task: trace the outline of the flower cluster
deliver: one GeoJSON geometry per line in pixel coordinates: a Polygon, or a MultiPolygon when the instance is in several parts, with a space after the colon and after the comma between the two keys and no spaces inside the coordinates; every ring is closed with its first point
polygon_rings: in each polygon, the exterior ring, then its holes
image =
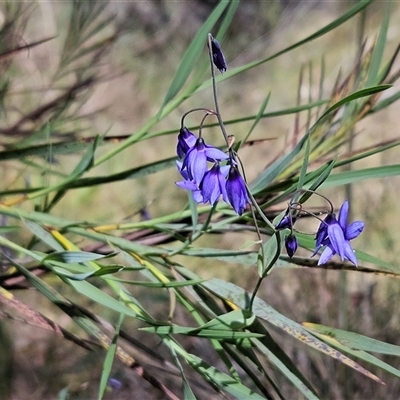
{"type": "Polygon", "coordinates": [[[205,143],[202,137],[197,137],[184,126],[180,130],[178,137],[177,152],[178,158],[177,165],[178,169],[184,180],[176,183],[179,187],[192,192],[194,200],[199,203],[206,203],[215,204],[222,196],[223,200],[231,205],[239,216],[243,213],[249,200],[245,183],[238,169],[237,164],[231,157],[220,150],[205,143]]]}
{"type": "MultiPolygon", "coordinates": [[[[317,265],[326,264],[335,254],[339,255],[342,261],[348,260],[357,266],[357,260],[353,248],[349,242],[359,236],[364,227],[363,221],[355,221],[349,224],[348,223],[349,202],[346,200],[340,208],[337,219],[333,210],[322,220],[316,234],[316,248],[312,256],[317,254],[322,248],[324,248],[317,265]]],[[[293,226],[297,219],[296,209],[293,214],[293,210],[289,208],[286,214],[276,226],[277,229],[290,229],[291,231],[285,240],[285,244],[288,255],[292,257],[296,251],[298,246],[297,240],[293,232],[293,226]]]]}

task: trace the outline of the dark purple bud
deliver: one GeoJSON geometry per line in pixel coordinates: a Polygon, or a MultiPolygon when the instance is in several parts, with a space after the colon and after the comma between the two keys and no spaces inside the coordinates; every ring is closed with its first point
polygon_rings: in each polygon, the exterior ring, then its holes
{"type": "Polygon", "coordinates": [[[225,72],[227,68],[227,64],[220,45],[218,41],[217,40],[213,38],[211,42],[212,49],[213,61],[215,65],[221,73],[225,72]]]}
{"type": "Polygon", "coordinates": [[[291,234],[287,236],[285,240],[285,245],[287,253],[290,258],[294,255],[298,247],[298,242],[296,237],[292,234],[291,234]]]}

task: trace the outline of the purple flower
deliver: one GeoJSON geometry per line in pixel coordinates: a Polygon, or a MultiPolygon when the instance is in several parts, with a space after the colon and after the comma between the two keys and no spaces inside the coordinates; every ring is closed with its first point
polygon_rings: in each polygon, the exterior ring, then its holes
{"type": "Polygon", "coordinates": [[[227,68],[227,64],[220,45],[218,41],[217,40],[213,38],[211,42],[212,49],[213,61],[215,65],[221,73],[225,72],[227,68]]]}
{"type": "Polygon", "coordinates": [[[205,173],[201,186],[201,192],[203,199],[204,203],[210,202],[212,205],[219,200],[219,199],[222,194],[224,201],[228,202],[226,190],[226,177],[229,170],[229,166],[225,166],[221,168],[219,164],[215,163],[211,169],[205,173]]]}
{"type": "Polygon", "coordinates": [[[184,179],[183,181],[176,182],[176,185],[183,189],[187,190],[192,191],[193,199],[198,203],[204,202],[203,201],[203,197],[200,190],[196,184],[196,183],[190,180],[188,175],[188,171],[182,168],[182,162],[178,161],[176,161],[176,165],[177,165],[179,171],[184,179]]]}
{"type": "Polygon", "coordinates": [[[182,159],[185,156],[189,149],[195,145],[197,139],[195,135],[191,132],[184,126],[183,127],[182,126],[178,135],[178,140],[177,149],[176,149],[178,157],[182,159]]]}
{"type": "Polygon", "coordinates": [[[242,215],[244,211],[249,200],[245,183],[236,166],[232,165],[230,168],[226,184],[226,191],[228,200],[231,205],[234,209],[238,215],[242,215]]]}
{"type": "Polygon", "coordinates": [[[343,262],[346,259],[350,261],[357,266],[357,260],[353,248],[351,247],[350,240],[354,239],[360,235],[364,227],[364,223],[361,221],[355,221],[348,225],[347,223],[349,207],[347,199],[340,208],[337,221],[334,214],[329,214],[321,224],[325,225],[324,227],[320,226],[317,233],[316,242],[316,253],[324,244],[326,247],[322,253],[318,262],[318,265],[324,264],[336,254],[338,254],[343,262]]]}
{"type": "Polygon", "coordinates": [[[190,148],[187,152],[185,157],[183,161],[182,170],[185,169],[187,170],[189,180],[194,181],[197,186],[199,186],[206,172],[207,168],[207,161],[210,160],[215,161],[219,161],[227,159],[228,157],[225,153],[220,150],[206,144],[202,138],[198,138],[194,146],[190,148]]]}
{"type": "Polygon", "coordinates": [[[288,235],[285,240],[285,245],[287,253],[290,258],[294,255],[298,247],[298,242],[296,236],[295,237],[292,233],[288,235]]]}

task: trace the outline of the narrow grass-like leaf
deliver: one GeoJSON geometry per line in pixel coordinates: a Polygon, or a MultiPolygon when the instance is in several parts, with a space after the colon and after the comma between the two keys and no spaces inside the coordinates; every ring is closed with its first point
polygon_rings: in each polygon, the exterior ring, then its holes
{"type": "Polygon", "coordinates": [[[388,28],[389,28],[390,12],[387,5],[384,18],[380,28],[380,30],[376,44],[374,46],[370,62],[367,80],[365,85],[368,86],[376,85],[380,83],[379,71],[380,67],[383,57],[384,51],[386,44],[388,28]]]}
{"type": "Polygon", "coordinates": [[[256,194],[264,189],[276,178],[299,153],[302,149],[304,144],[307,139],[308,135],[305,135],[292,150],[288,154],[283,156],[274,162],[258,175],[255,180],[251,183],[250,188],[252,195],[256,194]]]}
{"type": "Polygon", "coordinates": [[[79,281],[85,280],[91,277],[98,277],[106,275],[113,274],[120,271],[124,269],[124,267],[120,265],[115,266],[107,266],[103,267],[96,271],[92,271],[84,273],[77,274],[73,274],[67,270],[59,267],[54,267],[53,269],[59,276],[63,276],[69,279],[79,281]]]}
{"type": "Polygon", "coordinates": [[[213,329],[192,328],[182,327],[174,325],[169,325],[165,326],[160,326],[148,327],[140,328],[140,330],[148,332],[156,333],[160,335],[179,334],[198,337],[202,337],[211,339],[224,340],[231,340],[262,337],[263,334],[249,332],[233,331],[213,329]]]}
{"type": "Polygon", "coordinates": [[[98,400],[102,400],[105,392],[112,367],[117,349],[117,341],[119,336],[119,332],[123,321],[124,316],[125,315],[121,314],[115,328],[115,332],[111,343],[108,348],[104,362],[100,382],[99,389],[98,400]]]}
{"type": "Polygon", "coordinates": [[[139,317],[132,309],[127,307],[123,302],[117,300],[106,293],[100,289],[85,281],[77,281],[71,280],[66,278],[66,282],[71,286],[79,293],[88,298],[106,307],[119,313],[121,313],[131,317],[137,318],[139,317]]]}
{"type": "Polygon", "coordinates": [[[236,399],[241,400],[260,400],[265,399],[251,389],[250,389],[237,380],[209,365],[202,359],[192,354],[188,353],[178,344],[169,339],[163,341],[164,343],[170,347],[174,348],[178,354],[182,356],[188,364],[204,377],[207,381],[228,393],[236,399]]]}
{"type": "Polygon", "coordinates": [[[400,346],[391,344],[365,336],[360,334],[313,323],[303,322],[302,325],[309,330],[332,338],[336,340],[341,344],[355,350],[361,350],[400,357],[400,346]]]}
{"type": "MultiPolygon", "coordinates": [[[[310,191],[305,193],[300,197],[299,202],[302,204],[308,200],[313,194],[312,192],[317,190],[326,180],[330,175],[335,165],[336,160],[333,160],[328,163],[320,168],[316,173],[320,173],[317,177],[313,182],[308,189],[310,191]]],[[[305,182],[309,180],[305,178],[305,182]]]]}
{"type": "Polygon", "coordinates": [[[250,136],[263,116],[266,108],[270,99],[271,92],[270,94],[269,92],[267,96],[264,100],[261,106],[257,115],[255,116],[254,121],[249,131],[245,137],[243,139],[242,144],[244,144],[250,136]]]}
{"type": "Polygon", "coordinates": [[[331,174],[322,185],[323,189],[357,182],[368,179],[379,179],[391,177],[400,175],[400,164],[393,165],[376,167],[357,170],[345,171],[339,173],[331,174]]]}
{"type": "Polygon", "coordinates": [[[397,369],[365,351],[364,350],[354,349],[342,344],[342,342],[333,337],[329,335],[325,335],[320,333],[314,332],[314,329],[308,329],[314,334],[334,347],[342,351],[360,359],[385,371],[388,372],[397,377],[400,377],[400,370],[397,369]]]}
{"type": "Polygon", "coordinates": [[[319,118],[316,124],[321,121],[333,111],[350,102],[357,99],[375,94],[388,89],[393,86],[389,84],[382,84],[384,85],[379,85],[363,89],[353,93],[340,100],[328,108],[319,118]]]}
{"type": "MultiPolygon", "coordinates": [[[[308,135],[307,138],[305,145],[305,152],[302,166],[300,170],[300,173],[297,186],[297,190],[299,190],[303,188],[306,178],[307,171],[310,153],[310,135],[308,135]]],[[[300,192],[297,196],[297,198],[300,197],[300,192]]]]}
{"type": "MultiPolygon", "coordinates": [[[[265,63],[282,55],[290,51],[322,36],[333,30],[344,23],[349,20],[353,17],[358,13],[370,5],[374,0],[361,0],[353,7],[348,11],[341,16],[317,31],[303,39],[283,49],[272,55],[260,60],[255,61],[241,67],[236,68],[233,70],[227,71],[224,76],[219,78],[218,81],[230,78],[230,77],[238,74],[265,63]]],[[[199,91],[210,86],[210,82],[206,81],[196,90],[199,91]]]]}
{"type": "Polygon", "coordinates": [[[50,261],[56,261],[68,263],[79,263],[91,261],[115,256],[118,253],[111,253],[106,255],[95,253],[80,251],[57,251],[59,252],[54,252],[50,254],[43,259],[43,262],[50,261]]]}
{"type": "Polygon", "coordinates": [[[255,339],[253,341],[257,347],[267,358],[275,367],[279,369],[282,373],[307,399],[312,400],[318,400],[319,398],[291,371],[286,366],[279,358],[262,343],[255,339]]]}
{"type": "MultiPolygon", "coordinates": [[[[138,286],[152,288],[174,288],[190,286],[196,285],[205,281],[204,279],[192,280],[187,280],[180,282],[170,281],[172,282],[155,282],[139,281],[135,281],[122,279],[111,277],[108,279],[123,283],[138,286]]],[[[124,268],[124,270],[129,270],[129,268],[124,268]]]]}
{"type": "MultiPolygon", "coordinates": [[[[277,311],[259,298],[255,298],[253,305],[252,310],[258,317],[274,325],[305,344],[345,364],[377,382],[382,383],[382,381],[376,376],[346,356],[322,342],[318,339],[307,332],[301,325],[277,312],[277,311]]],[[[238,307],[243,309],[249,306],[249,302],[250,294],[245,291],[241,288],[229,282],[214,278],[203,283],[202,286],[208,289],[218,297],[234,304],[238,307]]]]}

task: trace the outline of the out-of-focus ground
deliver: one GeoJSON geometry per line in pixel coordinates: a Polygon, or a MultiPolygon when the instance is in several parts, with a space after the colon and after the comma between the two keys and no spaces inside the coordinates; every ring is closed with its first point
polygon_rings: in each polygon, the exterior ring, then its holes
{"type": "MultiPolygon", "coordinates": [[[[211,10],[208,2],[111,2],[107,12],[117,14],[116,22],[120,37],[102,68],[115,76],[112,80],[102,83],[80,111],[82,115],[101,110],[90,119],[93,132],[120,135],[135,132],[146,120],[157,112],[184,52],[193,36],[211,10]]],[[[0,332],[4,338],[1,345],[12,352],[0,349],[1,380],[9,376],[12,381],[11,396],[3,396],[0,385],[0,399],[54,399],[62,389],[68,387],[72,399],[95,399],[104,353],[91,354],[39,330],[14,321],[4,323],[0,332]]],[[[339,70],[348,73],[356,56],[358,19],[355,18],[329,34],[263,65],[224,82],[218,87],[223,117],[227,119],[256,113],[267,94],[272,92],[267,111],[296,105],[298,79],[301,66],[311,62],[315,76],[315,97],[318,92],[321,56],[326,62],[325,94],[329,95],[339,70]]],[[[273,53],[316,31],[350,7],[350,2],[305,2],[297,3],[244,2],[223,45],[228,64],[232,68],[273,53]]],[[[179,177],[173,169],[131,182],[130,188],[119,183],[91,189],[77,190],[60,202],[53,213],[74,220],[85,219],[100,222],[120,221],[128,216],[139,218],[137,214],[144,206],[154,217],[180,209],[186,202],[186,194],[173,184],[179,177]]],[[[305,269],[275,269],[258,294],[284,314],[298,321],[311,321],[337,327],[338,309],[338,273],[305,269]]],[[[373,180],[353,185],[353,218],[366,220],[366,230],[354,246],[398,265],[400,247],[398,239],[400,180],[396,177],[379,181],[373,180]]],[[[348,272],[350,299],[348,311],[348,329],[399,345],[400,322],[396,305],[400,299],[400,281],[348,272]]],[[[30,11],[34,16],[29,23],[23,40],[29,41],[49,36],[57,36],[55,40],[32,50],[29,57],[18,56],[18,67],[26,72],[26,79],[20,82],[19,89],[42,86],[57,63],[55,58],[65,31],[65,15],[70,8],[68,3],[38,2],[30,11]]],[[[301,368],[314,378],[331,385],[330,398],[375,399],[396,399],[400,390],[399,380],[387,374],[377,373],[387,383],[386,387],[381,387],[349,369],[340,366],[316,354],[312,364],[289,339],[285,346],[301,368]],[[333,377],[340,377],[338,385],[333,377]]],[[[253,178],[285,143],[284,137],[293,131],[294,118],[285,116],[262,120],[253,134],[253,138],[272,138],[262,146],[245,148],[241,154],[249,179],[253,178]]],[[[175,136],[155,138],[123,153],[119,159],[100,166],[97,171],[106,174],[175,155],[175,136]]],[[[397,137],[399,124],[399,105],[395,104],[384,111],[369,117],[356,127],[357,132],[364,132],[356,140],[355,146],[364,146],[369,142],[397,137]]],[[[104,399],[159,398],[159,392],[117,364],[113,375],[124,383],[121,390],[107,393],[104,399]]],[[[256,277],[251,270],[244,272],[242,266],[225,266],[218,271],[203,261],[190,267],[203,277],[220,276],[248,288],[253,287],[256,277]]],[[[191,98],[163,121],[157,129],[179,128],[181,114],[192,107],[212,106],[212,94],[208,89],[191,98]]],[[[377,37],[385,3],[377,2],[366,13],[366,30],[370,43],[377,37]]],[[[393,4],[387,47],[388,58],[397,45],[400,35],[400,6],[393,4]]],[[[398,163],[398,148],[357,163],[358,168],[398,163]]],[[[34,303],[36,309],[48,309],[47,315],[54,318],[57,314],[38,294],[18,293],[19,298],[34,303]]],[[[229,131],[239,139],[245,136],[252,122],[232,126],[229,131]]],[[[237,248],[243,244],[243,238],[227,236],[221,245],[237,248]]],[[[161,311],[168,306],[166,296],[158,298],[145,297],[143,302],[155,302],[161,311]]],[[[339,204],[346,195],[337,191],[327,191],[339,204]]],[[[189,351],[195,352],[199,341],[188,341],[189,351]]],[[[302,102],[307,103],[308,88],[305,84],[302,102]]],[[[13,171],[4,171],[6,179],[13,179],[13,171]]],[[[68,325],[70,320],[58,317],[58,323],[68,325]]],[[[393,365],[399,367],[399,360],[389,359],[393,365]]],[[[298,398],[288,388],[289,398],[298,398]]],[[[150,343],[158,352],[159,343],[150,343]]],[[[142,341],[152,340],[141,334],[142,341]]],[[[155,369],[155,375],[164,373],[155,369]]]]}

